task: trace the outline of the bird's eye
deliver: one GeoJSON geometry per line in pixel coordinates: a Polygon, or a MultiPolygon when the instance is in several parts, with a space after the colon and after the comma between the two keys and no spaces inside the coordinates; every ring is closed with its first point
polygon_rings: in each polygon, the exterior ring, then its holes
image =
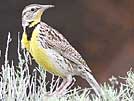
{"type": "Polygon", "coordinates": [[[35,11],[35,9],[33,8],[31,8],[31,11],[35,11]]]}

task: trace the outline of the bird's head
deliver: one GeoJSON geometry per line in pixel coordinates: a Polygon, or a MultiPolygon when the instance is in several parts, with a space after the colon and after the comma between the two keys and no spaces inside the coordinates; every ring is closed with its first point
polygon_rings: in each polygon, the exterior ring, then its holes
{"type": "Polygon", "coordinates": [[[33,26],[39,22],[40,22],[41,18],[42,15],[45,10],[49,8],[54,7],[53,5],[44,5],[36,4],[32,4],[27,6],[26,6],[23,11],[22,14],[22,25],[23,27],[30,26],[32,27],[33,26]]]}

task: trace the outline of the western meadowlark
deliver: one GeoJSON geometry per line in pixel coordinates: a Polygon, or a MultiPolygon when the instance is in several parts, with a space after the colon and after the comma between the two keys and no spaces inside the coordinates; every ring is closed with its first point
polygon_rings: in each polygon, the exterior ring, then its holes
{"type": "Polygon", "coordinates": [[[73,75],[77,75],[80,76],[88,81],[88,82],[94,90],[97,95],[100,96],[102,93],[101,89],[99,85],[94,78],[91,73],[91,71],[84,60],[83,60],[81,56],[70,44],[62,34],[61,34],[56,30],[46,24],[47,23],[41,22],[41,17],[44,11],[49,8],[54,7],[53,5],[44,5],[36,4],[32,4],[25,7],[22,13],[22,25],[24,30],[21,42],[22,42],[22,46],[25,47],[39,65],[40,65],[46,70],[49,72],[54,74],[63,78],[63,82],[62,83],[56,91],[56,93],[60,94],[66,90],[66,89],[71,83],[73,79],[72,78],[73,75]]]}

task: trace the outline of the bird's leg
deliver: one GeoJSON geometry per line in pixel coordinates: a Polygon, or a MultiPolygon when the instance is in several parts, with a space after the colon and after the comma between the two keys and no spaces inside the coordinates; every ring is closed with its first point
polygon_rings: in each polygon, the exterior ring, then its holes
{"type": "Polygon", "coordinates": [[[57,94],[63,87],[67,82],[64,78],[62,83],[61,83],[59,87],[57,87],[55,91],[49,94],[49,96],[52,96],[57,94]]]}
{"type": "Polygon", "coordinates": [[[57,87],[55,91],[59,92],[64,86],[67,82],[66,78],[65,80],[64,78],[63,81],[59,87],[58,88],[57,87]]]}
{"type": "Polygon", "coordinates": [[[58,92],[59,95],[63,95],[67,88],[72,82],[72,80],[73,80],[71,75],[68,75],[67,78],[63,79],[65,81],[63,82],[67,82],[62,86],[61,86],[58,92]]]}
{"type": "Polygon", "coordinates": [[[71,84],[72,80],[73,80],[71,75],[69,75],[65,78],[63,78],[63,81],[62,84],[52,93],[48,95],[52,95],[50,96],[54,95],[63,95],[63,94],[67,87],[71,84]]]}

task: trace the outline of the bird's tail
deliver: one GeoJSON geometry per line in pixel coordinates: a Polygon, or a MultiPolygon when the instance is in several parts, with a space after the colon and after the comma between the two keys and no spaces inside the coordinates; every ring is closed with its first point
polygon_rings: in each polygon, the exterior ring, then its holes
{"type": "Polygon", "coordinates": [[[82,73],[81,77],[86,80],[87,80],[87,81],[93,89],[94,91],[98,96],[98,97],[102,97],[104,93],[103,92],[100,86],[95,79],[91,73],[91,72],[84,71],[86,72],[82,73]]]}

